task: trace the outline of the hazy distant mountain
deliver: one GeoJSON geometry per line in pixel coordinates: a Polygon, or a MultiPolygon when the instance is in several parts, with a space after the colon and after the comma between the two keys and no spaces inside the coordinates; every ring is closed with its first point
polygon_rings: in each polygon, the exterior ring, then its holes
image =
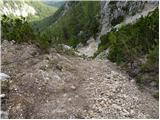
{"type": "Polygon", "coordinates": [[[45,4],[46,3],[48,5],[56,7],[60,7],[66,2],[62,0],[62,1],[49,0],[43,0],[45,4]]]}

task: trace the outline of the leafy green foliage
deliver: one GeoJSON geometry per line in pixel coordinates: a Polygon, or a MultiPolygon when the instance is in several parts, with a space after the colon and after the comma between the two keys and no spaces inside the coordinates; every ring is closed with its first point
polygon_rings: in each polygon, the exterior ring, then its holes
{"type": "Polygon", "coordinates": [[[145,71],[154,71],[158,73],[158,69],[159,63],[158,64],[159,56],[159,46],[157,43],[157,45],[152,48],[154,49],[149,50],[149,54],[147,55],[147,59],[146,63],[142,65],[142,70],[145,71]]]}
{"type": "Polygon", "coordinates": [[[21,18],[11,18],[4,15],[3,17],[2,15],[2,21],[1,19],[2,27],[2,38],[5,39],[10,40],[14,40],[19,43],[22,42],[27,42],[31,41],[35,39],[35,35],[33,34],[33,30],[32,28],[27,21],[23,18],[19,19],[21,18]]]}
{"type": "Polygon", "coordinates": [[[145,83],[148,81],[152,81],[150,82],[154,81],[155,82],[157,86],[155,87],[158,87],[159,83],[159,46],[157,43],[157,45],[153,47],[154,48],[149,50],[149,54],[147,56],[147,60],[143,65],[142,63],[141,70],[142,74],[140,75],[141,77],[140,81],[144,84],[145,83]],[[143,73],[146,73],[153,77],[151,77],[148,79],[144,78],[146,79],[143,79],[143,75],[144,77],[143,73]]]}
{"type": "Polygon", "coordinates": [[[38,46],[43,50],[45,51],[43,52],[47,52],[49,47],[50,47],[50,45],[49,41],[46,40],[49,40],[48,36],[44,35],[40,35],[40,33],[34,33],[33,29],[30,24],[31,23],[29,23],[24,19],[26,18],[14,18],[8,17],[4,15],[3,17],[2,15],[2,21],[1,19],[2,27],[2,39],[13,40],[14,40],[18,43],[25,42],[31,43],[35,43],[38,46]]]}
{"type": "Polygon", "coordinates": [[[111,60],[115,60],[117,62],[123,61],[132,62],[137,57],[142,55],[148,53],[152,46],[158,44],[158,35],[159,31],[158,28],[159,24],[158,22],[159,18],[158,14],[158,10],[157,10],[150,16],[145,17],[147,18],[141,18],[137,23],[133,25],[129,25],[124,27],[117,32],[111,34],[108,38],[110,41],[112,47],[110,52],[109,57],[111,60]],[[120,56],[122,57],[119,57],[120,56]]]}

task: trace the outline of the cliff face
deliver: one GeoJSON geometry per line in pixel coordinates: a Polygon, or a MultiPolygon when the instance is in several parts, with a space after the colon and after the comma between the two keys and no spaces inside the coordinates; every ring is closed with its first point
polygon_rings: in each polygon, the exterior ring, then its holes
{"type": "MultiPolygon", "coordinates": [[[[127,24],[128,23],[132,23],[133,21],[134,20],[130,20],[128,21],[126,19],[132,16],[134,16],[135,16],[135,19],[137,18],[138,19],[145,11],[149,11],[145,14],[147,15],[147,13],[158,6],[158,0],[157,2],[153,1],[155,2],[138,1],[137,2],[133,1],[101,1],[101,29],[100,34],[103,35],[110,31],[112,27],[118,24],[119,24],[124,21],[127,21],[127,24]],[[136,16],[138,13],[143,13],[138,16],[136,16]]],[[[134,19],[133,17],[132,19],[134,19]]]]}

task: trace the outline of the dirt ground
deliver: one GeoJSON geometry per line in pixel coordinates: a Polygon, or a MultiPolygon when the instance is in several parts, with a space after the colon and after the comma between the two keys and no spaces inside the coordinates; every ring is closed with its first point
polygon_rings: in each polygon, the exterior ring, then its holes
{"type": "Polygon", "coordinates": [[[119,70],[116,65],[107,60],[89,60],[74,56],[68,56],[52,52],[48,54],[41,54],[39,49],[32,45],[24,44],[18,45],[11,42],[4,41],[2,44],[2,72],[7,74],[11,76],[11,79],[8,81],[2,82],[2,92],[6,94],[6,98],[2,101],[2,110],[7,111],[10,118],[35,118],[39,119],[44,118],[62,118],[108,118],[142,118],[159,118],[159,105],[157,100],[153,98],[150,94],[145,91],[140,91],[135,83],[134,79],[129,80],[129,76],[119,70]]]}

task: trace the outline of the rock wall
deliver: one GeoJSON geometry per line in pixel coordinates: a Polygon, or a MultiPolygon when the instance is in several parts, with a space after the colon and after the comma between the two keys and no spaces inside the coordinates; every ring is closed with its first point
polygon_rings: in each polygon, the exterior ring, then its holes
{"type": "MultiPolygon", "coordinates": [[[[110,31],[112,27],[122,22],[127,18],[131,16],[133,16],[137,14],[138,13],[142,13],[142,12],[150,10],[158,6],[158,1],[127,1],[101,1],[101,29],[100,34],[103,35],[110,31]]],[[[132,22],[131,20],[130,22],[132,22]]]]}

